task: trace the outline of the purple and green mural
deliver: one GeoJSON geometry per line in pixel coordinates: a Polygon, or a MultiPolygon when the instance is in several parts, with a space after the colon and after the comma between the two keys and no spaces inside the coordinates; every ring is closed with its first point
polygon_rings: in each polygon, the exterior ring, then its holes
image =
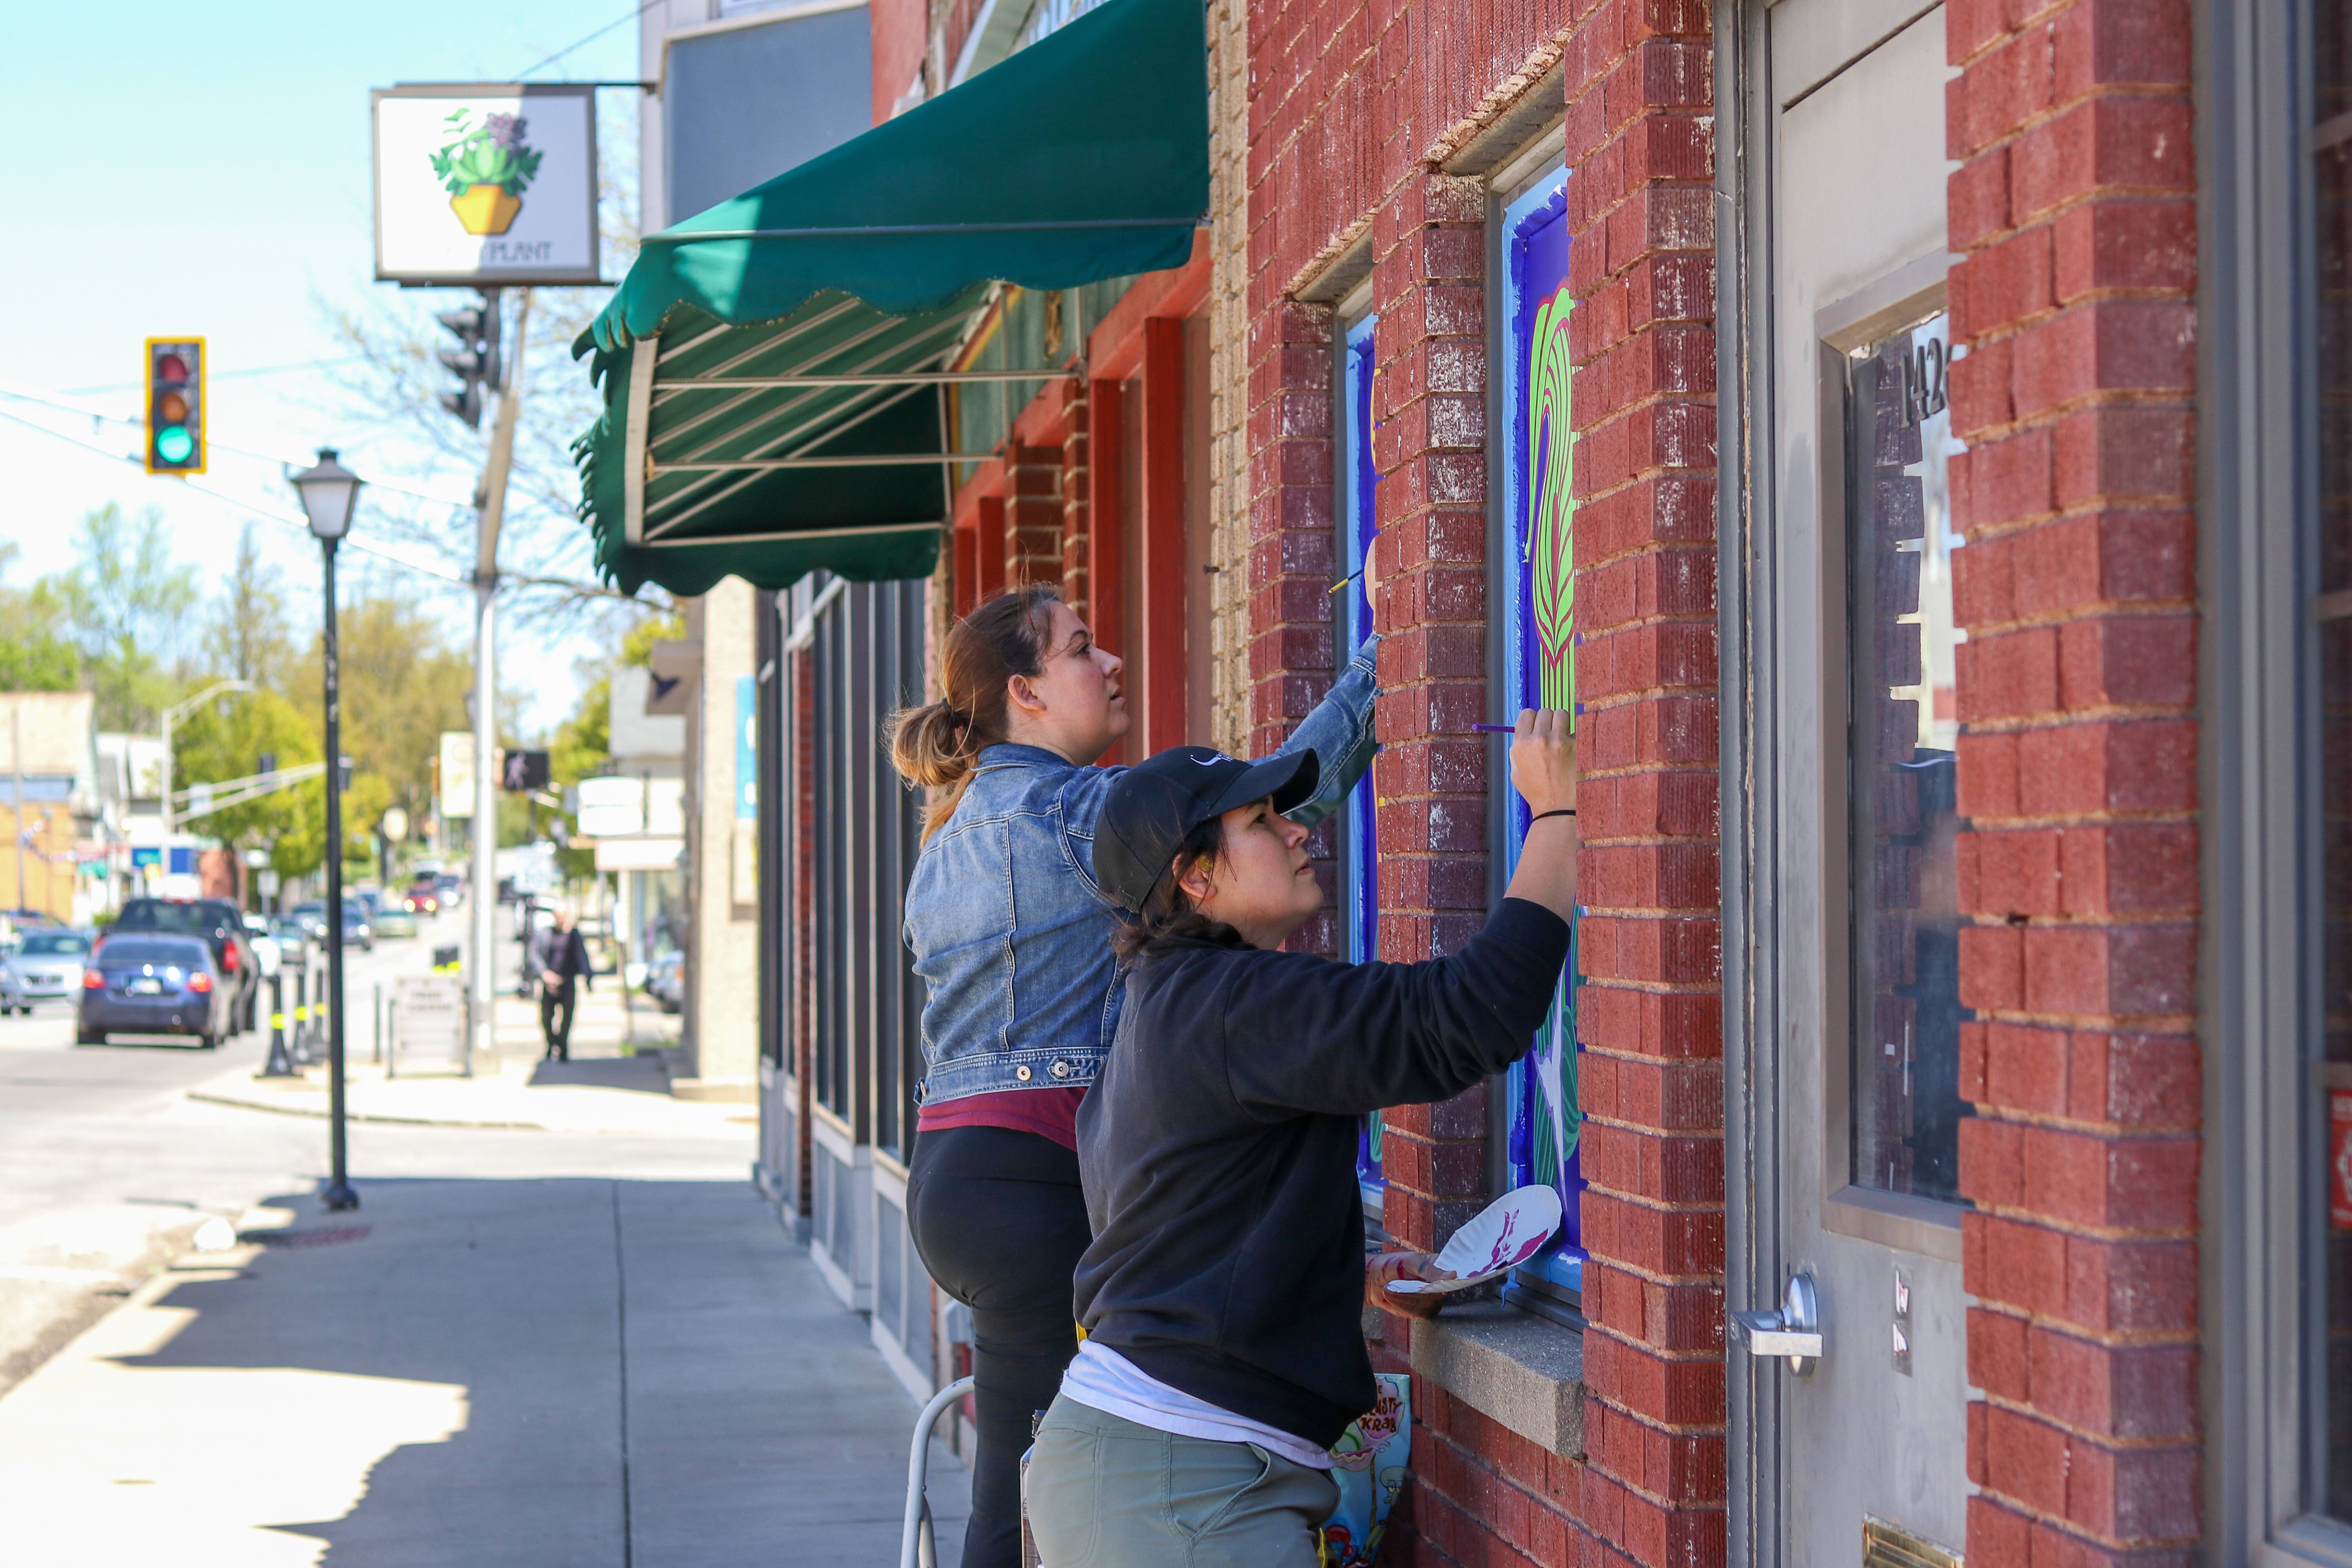
{"type": "MultiPolygon", "coordinates": [[[[1577,631],[1574,612],[1570,314],[1565,175],[1561,174],[1510,204],[1505,212],[1506,372],[1512,443],[1505,467],[1507,561],[1511,578],[1505,602],[1507,684],[1503,717],[1528,706],[1580,712],[1576,681],[1577,631]]],[[[1559,1247],[1519,1271],[1571,1289],[1580,1287],[1580,1134],[1575,1009],[1576,952],[1572,942],[1569,973],[1532,1051],[1511,1073],[1508,1157],[1513,1184],[1547,1184],[1560,1193],[1565,1218],[1559,1247]]],[[[1524,805],[1510,799],[1512,859],[1528,826],[1524,805]]]]}

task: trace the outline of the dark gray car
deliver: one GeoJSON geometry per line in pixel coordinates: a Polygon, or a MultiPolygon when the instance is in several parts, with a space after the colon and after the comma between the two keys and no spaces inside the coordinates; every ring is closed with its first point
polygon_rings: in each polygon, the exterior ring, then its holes
{"type": "Polygon", "coordinates": [[[215,1048],[232,1030],[235,991],[215,964],[210,945],[202,938],[158,933],[112,934],[102,941],[84,969],[79,1012],[78,1043],[84,1045],[104,1044],[110,1034],[194,1035],[204,1048],[215,1048]]]}

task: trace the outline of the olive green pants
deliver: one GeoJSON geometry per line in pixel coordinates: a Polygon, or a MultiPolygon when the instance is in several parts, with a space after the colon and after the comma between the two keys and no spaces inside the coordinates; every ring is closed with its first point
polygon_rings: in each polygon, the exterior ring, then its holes
{"type": "Polygon", "coordinates": [[[1057,1395],[1035,1438],[1026,1485],[1026,1513],[1043,1568],[1318,1568],[1317,1528],[1332,1515],[1339,1491],[1328,1472],[1306,1467],[1255,1446],[1169,1434],[1057,1395]]]}

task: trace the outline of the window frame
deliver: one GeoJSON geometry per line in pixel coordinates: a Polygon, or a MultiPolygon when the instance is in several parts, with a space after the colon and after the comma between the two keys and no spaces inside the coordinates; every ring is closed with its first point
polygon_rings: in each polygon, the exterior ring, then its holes
{"type": "MultiPolygon", "coordinates": [[[[1372,286],[1368,279],[1341,301],[1333,315],[1333,503],[1335,559],[1341,565],[1335,642],[1340,659],[1349,656],[1375,628],[1360,581],[1377,526],[1372,488],[1379,480],[1371,446],[1376,410],[1370,401],[1377,362],[1377,312],[1372,308],[1372,286]]],[[[1339,826],[1339,910],[1341,956],[1351,964],[1378,960],[1378,894],[1377,796],[1373,771],[1368,767],[1342,806],[1339,826]]],[[[1381,1167],[1380,1112],[1365,1118],[1356,1162],[1360,1194],[1369,1222],[1383,1223],[1385,1185],[1381,1167]]]]}
{"type": "MultiPolygon", "coordinates": [[[[1566,211],[1568,181],[1564,127],[1555,126],[1539,134],[1490,182],[1488,203],[1488,364],[1501,371],[1489,381],[1487,445],[1489,467],[1488,557],[1489,626],[1500,633],[1488,640],[1489,718],[1506,723],[1525,702],[1523,664],[1518,651],[1527,635],[1516,580],[1527,498],[1516,436],[1525,424],[1526,376],[1511,346],[1519,306],[1513,254],[1520,231],[1566,211]]],[[[1504,1289],[1505,1300],[1538,1313],[1576,1322],[1581,1307],[1581,1246],[1561,1247],[1513,1271],[1504,1289]]],[[[1524,805],[1511,791],[1502,737],[1496,737],[1490,752],[1490,902],[1498,901],[1516,862],[1527,823],[1524,805]]],[[[1499,1194],[1519,1184],[1517,1163],[1510,1157],[1517,1114],[1527,1097],[1527,1066],[1523,1061],[1497,1078],[1503,1092],[1489,1099],[1488,1171],[1490,1191],[1499,1194]]],[[[1573,938],[1566,992],[1577,989],[1573,938]]],[[[1573,1000],[1566,1027],[1573,1043],[1573,1000]]]]}
{"type": "Polygon", "coordinates": [[[2201,816],[2203,921],[2199,967],[2205,1140],[2200,1226],[2201,1403],[2208,1438],[2204,1516],[2219,1563],[2352,1564],[2352,1524],[2319,1514],[2312,1503],[2319,1459],[2305,1389],[2311,1345],[2326,1321],[2324,1260],[2315,1254],[2326,1222],[2305,1173],[2326,1131],[2312,1068],[2322,1035],[2317,701],[2318,474],[2316,247],[2312,0],[2283,6],[2222,5],[2200,10],[2198,472],[2201,816]]]}

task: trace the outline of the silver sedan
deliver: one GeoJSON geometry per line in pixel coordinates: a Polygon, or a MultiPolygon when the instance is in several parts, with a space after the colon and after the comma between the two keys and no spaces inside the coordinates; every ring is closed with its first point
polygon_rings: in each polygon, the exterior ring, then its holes
{"type": "Polygon", "coordinates": [[[77,931],[37,929],[26,931],[16,948],[0,959],[0,1012],[31,1013],[34,1004],[45,1001],[69,1001],[79,998],[85,963],[91,948],[89,940],[77,931]]]}

